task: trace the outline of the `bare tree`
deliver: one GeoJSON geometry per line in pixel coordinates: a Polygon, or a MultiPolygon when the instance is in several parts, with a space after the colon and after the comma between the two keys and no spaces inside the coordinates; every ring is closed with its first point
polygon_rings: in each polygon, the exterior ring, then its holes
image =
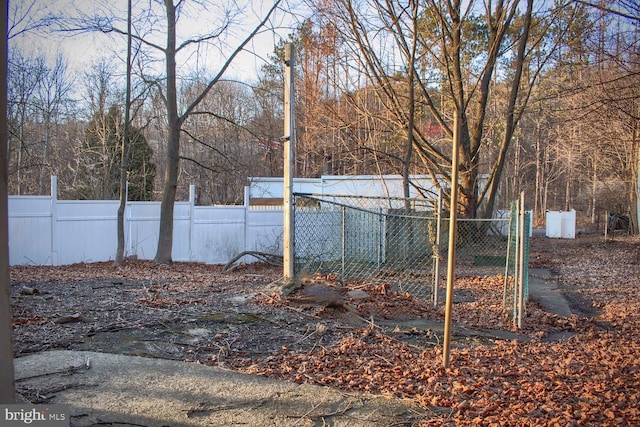
{"type": "MultiPolygon", "coordinates": [[[[536,212],[541,219],[547,209],[576,209],[579,220],[596,226],[604,210],[630,214],[631,228],[635,230],[637,217],[638,144],[635,128],[637,124],[638,46],[639,34],[635,20],[624,15],[636,13],[629,7],[623,15],[609,10],[605,7],[587,7],[586,2],[575,2],[563,8],[557,15],[551,32],[553,39],[557,40],[553,56],[541,77],[541,83],[534,93],[536,108],[528,113],[528,120],[538,123],[537,130],[530,130],[526,135],[537,135],[536,158],[530,160],[536,163],[536,212]]],[[[622,7],[624,2],[611,2],[609,6],[622,7]]]]}
{"type": "Polygon", "coordinates": [[[29,133],[31,128],[28,123],[33,124],[37,117],[36,100],[37,93],[47,73],[47,69],[44,56],[32,58],[25,56],[19,50],[13,50],[9,58],[8,76],[9,80],[8,105],[9,137],[7,159],[9,172],[14,178],[13,191],[17,194],[24,194],[24,180],[25,169],[38,165],[39,161],[35,162],[29,155],[35,143],[33,137],[29,133]]]}
{"type": "Polygon", "coordinates": [[[18,194],[32,193],[39,194],[46,192],[47,175],[54,171],[50,161],[52,147],[59,132],[59,126],[67,119],[66,114],[71,104],[70,95],[72,90],[73,80],[67,69],[67,64],[61,55],[56,56],[53,64],[49,65],[43,55],[29,57],[17,48],[11,51],[9,62],[9,109],[7,119],[9,123],[8,169],[10,173],[10,190],[18,194]]]}
{"type": "Polygon", "coordinates": [[[25,35],[38,32],[39,30],[48,29],[57,18],[55,14],[48,10],[46,2],[42,2],[37,0],[27,0],[23,1],[13,1],[9,2],[8,18],[9,20],[8,28],[6,33],[9,40],[25,35]]]}
{"type": "Polygon", "coordinates": [[[64,111],[65,106],[69,104],[69,97],[72,90],[73,80],[71,79],[67,70],[67,64],[60,54],[56,56],[54,65],[47,68],[37,92],[37,108],[42,118],[44,129],[44,136],[42,144],[42,158],[40,166],[39,185],[38,194],[45,194],[45,189],[46,181],[51,171],[49,159],[50,155],[50,149],[52,142],[52,128],[60,119],[64,111]]]}
{"type": "Polygon", "coordinates": [[[476,216],[481,200],[486,202],[485,214],[490,215],[494,206],[507,151],[538,72],[535,67],[524,75],[531,44],[537,42],[529,37],[533,14],[533,1],[527,1],[522,8],[519,1],[480,2],[396,2],[372,0],[364,4],[350,0],[335,0],[331,2],[316,2],[319,12],[328,15],[338,28],[342,38],[362,68],[379,101],[397,128],[404,129],[405,139],[412,144],[401,158],[408,166],[413,150],[422,167],[432,175],[434,183],[441,184],[435,177],[440,176],[450,181],[451,162],[450,149],[452,111],[457,110],[461,116],[460,149],[461,156],[459,208],[463,214],[472,217],[476,216]],[[492,135],[499,147],[495,159],[482,158],[487,150],[486,115],[494,79],[508,76],[510,83],[502,112],[502,135],[492,135]],[[429,133],[428,120],[416,123],[416,111],[426,114],[442,129],[445,139],[435,138],[429,133]],[[488,162],[488,177],[481,191],[479,186],[481,169],[488,162]],[[402,72],[409,76],[401,86],[397,77],[402,72]],[[504,61],[507,54],[512,60],[504,61]]]}
{"type": "MultiPolygon", "coordinates": [[[[640,52],[636,52],[630,64],[610,62],[606,70],[601,73],[595,73],[590,77],[593,84],[573,102],[579,102],[578,109],[582,112],[579,124],[583,124],[579,134],[580,141],[579,150],[574,150],[577,162],[585,166],[590,158],[594,168],[598,168],[600,177],[595,176],[593,186],[602,179],[612,188],[616,182],[621,183],[621,188],[613,194],[622,195],[609,200],[608,210],[618,210],[629,214],[631,233],[638,233],[638,177],[640,161],[640,94],[639,89],[640,52]]],[[[576,126],[575,116],[570,122],[576,126]]],[[[622,56],[617,56],[616,61],[623,60],[622,56]]]]}
{"type": "Polygon", "coordinates": [[[127,0],[127,43],[126,66],[126,80],[124,114],[124,129],[121,146],[121,158],[119,188],[119,205],[117,213],[117,247],[115,259],[115,264],[120,266],[124,258],[125,235],[124,224],[124,216],[127,200],[127,172],[129,165],[130,152],[131,144],[129,144],[131,104],[132,78],[132,1],[127,0]]]}
{"type": "MultiPolygon", "coordinates": [[[[148,13],[139,18],[138,24],[144,26],[135,29],[132,35],[133,39],[152,51],[162,55],[164,66],[164,75],[160,78],[152,80],[163,101],[166,112],[166,126],[167,134],[164,182],[163,186],[158,246],[154,261],[158,263],[168,263],[172,262],[173,224],[173,217],[178,181],[181,130],[186,120],[197,111],[198,106],[214,86],[218,83],[233,61],[258,32],[265,26],[279,5],[280,0],[276,0],[271,7],[247,35],[241,40],[224,61],[217,72],[209,80],[203,89],[181,109],[178,97],[178,70],[177,63],[178,55],[186,52],[198,56],[197,48],[217,41],[223,45],[223,37],[235,23],[235,19],[242,15],[242,11],[232,8],[223,11],[224,21],[213,31],[179,40],[178,23],[180,16],[199,13],[208,8],[217,9],[215,4],[207,2],[192,3],[194,10],[187,10],[187,2],[168,0],[154,2],[154,7],[161,7],[163,13],[164,24],[160,25],[160,18],[159,9],[149,8],[148,13]],[[155,26],[161,26],[166,36],[164,42],[159,41],[155,26]]],[[[99,31],[124,35],[129,32],[119,26],[114,18],[105,19],[101,17],[93,22],[92,28],[99,31]]]]}
{"type": "MultiPolygon", "coordinates": [[[[197,199],[198,203],[241,203],[247,177],[262,173],[264,169],[260,164],[261,150],[268,145],[263,138],[264,134],[253,126],[252,122],[257,113],[253,93],[246,84],[224,80],[219,82],[201,103],[198,109],[183,126],[183,148],[181,152],[181,173],[193,183],[197,184],[198,192],[197,199]]],[[[194,83],[182,89],[182,97],[190,98],[189,93],[199,93],[207,82],[200,82],[194,77],[194,83]]],[[[280,128],[277,136],[267,141],[277,141],[282,132],[280,128]]]]}

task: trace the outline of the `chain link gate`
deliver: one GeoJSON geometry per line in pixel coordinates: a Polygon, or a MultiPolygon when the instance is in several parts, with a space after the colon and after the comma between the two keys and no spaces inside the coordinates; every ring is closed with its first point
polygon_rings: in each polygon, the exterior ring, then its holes
{"type": "Polygon", "coordinates": [[[433,278],[436,220],[431,204],[426,200],[391,198],[325,195],[295,194],[294,238],[295,252],[295,275],[326,274],[336,274],[343,280],[364,280],[374,283],[384,282],[418,296],[426,296],[431,293],[433,278]]]}

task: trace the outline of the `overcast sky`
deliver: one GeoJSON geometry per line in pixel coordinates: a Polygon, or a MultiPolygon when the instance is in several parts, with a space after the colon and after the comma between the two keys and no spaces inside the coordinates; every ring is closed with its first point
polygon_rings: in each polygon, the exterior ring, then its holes
{"type": "MultiPolygon", "coordinates": [[[[59,51],[69,61],[70,69],[76,71],[87,69],[102,58],[125,57],[126,39],[122,36],[109,36],[99,33],[89,33],[72,35],[36,29],[26,30],[48,14],[77,18],[83,14],[104,16],[110,14],[118,16],[123,20],[121,27],[126,30],[126,0],[15,0],[10,3],[10,46],[18,46],[22,52],[41,53],[52,59],[59,51]]],[[[255,81],[260,67],[273,51],[276,43],[287,36],[302,18],[298,15],[304,8],[298,0],[282,0],[281,9],[275,13],[265,29],[244,49],[249,52],[241,53],[224,77],[235,78],[245,81],[255,81]]],[[[251,32],[273,4],[271,0],[255,1],[247,0],[241,13],[230,26],[223,45],[204,47],[181,58],[184,67],[204,69],[210,74],[216,73],[230,53],[251,32]]],[[[185,9],[179,20],[178,33],[190,36],[206,34],[216,30],[219,26],[223,12],[220,1],[214,0],[208,9],[194,10],[185,9]]],[[[159,44],[164,42],[164,33],[162,20],[155,24],[148,20],[148,26],[155,26],[160,30],[149,37],[157,37],[159,44]]],[[[140,7],[151,2],[134,0],[134,15],[145,13],[140,7]]]]}

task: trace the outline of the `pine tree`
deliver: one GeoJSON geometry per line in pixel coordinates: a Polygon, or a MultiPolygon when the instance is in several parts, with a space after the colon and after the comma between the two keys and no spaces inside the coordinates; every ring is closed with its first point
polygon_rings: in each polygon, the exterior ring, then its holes
{"type": "MultiPolygon", "coordinates": [[[[88,125],[78,158],[77,187],[77,197],[81,199],[114,200],[119,198],[119,178],[122,155],[122,138],[124,125],[120,108],[114,105],[110,107],[106,114],[102,111],[97,111],[88,125]]],[[[131,126],[129,141],[131,145],[130,162],[127,173],[129,184],[128,200],[151,200],[153,195],[153,184],[155,176],[155,166],[152,161],[153,151],[140,130],[131,126]]]]}

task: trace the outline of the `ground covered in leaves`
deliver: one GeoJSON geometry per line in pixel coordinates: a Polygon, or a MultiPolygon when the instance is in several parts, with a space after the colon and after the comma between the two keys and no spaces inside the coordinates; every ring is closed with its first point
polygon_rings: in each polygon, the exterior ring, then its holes
{"type": "Polygon", "coordinates": [[[11,272],[15,356],[51,349],[75,349],[111,352],[191,361],[265,376],[410,399],[419,402],[426,411],[420,425],[561,425],[640,425],[640,240],[631,237],[605,241],[601,236],[558,241],[536,236],[532,240],[530,267],[550,269],[575,314],[565,318],[546,312],[535,303],[528,303],[523,329],[517,330],[502,307],[504,282],[501,276],[464,276],[457,279],[454,295],[454,331],[450,368],[442,368],[442,339],[443,303],[435,309],[431,302],[380,285],[361,282],[342,283],[329,276],[304,278],[301,289],[286,296],[275,294],[269,284],[279,278],[280,269],[254,263],[224,274],[221,266],[181,263],[165,266],[143,261],[128,261],[118,268],[111,263],[82,264],[60,267],[12,267],[11,272]]]}

